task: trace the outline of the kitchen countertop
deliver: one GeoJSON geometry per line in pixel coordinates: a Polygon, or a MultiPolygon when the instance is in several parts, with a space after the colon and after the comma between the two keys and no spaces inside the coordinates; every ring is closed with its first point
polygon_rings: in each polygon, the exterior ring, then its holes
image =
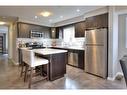
{"type": "MultiPolygon", "coordinates": [[[[82,47],[70,46],[62,46],[58,45],[60,46],[49,46],[48,49],[50,48],[54,48],[67,49],[80,50],[84,50],[86,49],[82,47]]],[[[19,48],[22,49],[32,49],[28,47],[23,47],[25,48],[19,48]]]]}
{"type": "Polygon", "coordinates": [[[56,48],[69,49],[82,50],[84,50],[84,48],[82,47],[70,46],[51,46],[55,48],[56,48]]]}
{"type": "Polygon", "coordinates": [[[44,55],[54,54],[67,52],[67,50],[54,49],[49,48],[46,48],[42,49],[33,49],[34,52],[37,53],[44,55]]]}
{"type": "MultiPolygon", "coordinates": [[[[66,50],[54,49],[49,48],[46,48],[42,49],[32,49],[33,52],[44,55],[55,54],[60,53],[69,52],[66,50]]],[[[29,51],[29,48],[19,48],[22,49],[28,49],[29,51]]]]}

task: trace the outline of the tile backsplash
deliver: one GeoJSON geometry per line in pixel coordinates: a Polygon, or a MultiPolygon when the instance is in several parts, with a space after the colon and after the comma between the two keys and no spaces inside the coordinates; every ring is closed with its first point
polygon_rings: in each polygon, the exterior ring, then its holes
{"type": "Polygon", "coordinates": [[[62,40],[64,39],[51,39],[37,38],[17,38],[17,42],[16,43],[18,48],[20,42],[21,45],[22,44],[24,44],[30,42],[36,42],[43,43],[43,46],[50,46],[54,45],[59,46],[65,46],[63,45],[71,46],[80,47],[84,47],[85,39],[84,37],[80,38],[76,38],[72,41],[68,42],[70,43],[66,43],[62,40]]]}

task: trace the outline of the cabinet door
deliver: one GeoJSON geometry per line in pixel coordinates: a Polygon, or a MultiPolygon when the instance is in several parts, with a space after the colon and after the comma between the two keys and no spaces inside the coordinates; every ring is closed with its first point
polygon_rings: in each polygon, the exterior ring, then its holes
{"type": "Polygon", "coordinates": [[[18,23],[18,38],[29,38],[30,36],[30,31],[29,30],[30,26],[26,24],[22,23],[18,23]]]}
{"type": "Polygon", "coordinates": [[[75,37],[84,37],[85,33],[85,22],[84,21],[82,22],[76,23],[75,26],[75,37]]]}
{"type": "Polygon", "coordinates": [[[64,75],[66,72],[66,66],[68,58],[67,57],[67,53],[61,53],[57,54],[51,55],[51,59],[50,68],[51,72],[50,70],[50,80],[54,80],[64,76],[64,75]]]}
{"type": "Polygon", "coordinates": [[[106,14],[103,14],[91,17],[86,18],[86,29],[99,28],[109,27],[108,26],[108,13],[104,13],[106,14]]]}
{"type": "Polygon", "coordinates": [[[55,38],[59,38],[57,39],[63,38],[63,28],[61,27],[56,27],[56,31],[55,36],[56,34],[55,38]]]}
{"type": "Polygon", "coordinates": [[[56,32],[55,35],[56,33],[55,38],[59,38],[59,27],[56,28],[56,32]]]}
{"type": "Polygon", "coordinates": [[[84,69],[84,51],[81,50],[81,52],[79,49],[78,54],[78,66],[80,69],[84,69]]]}
{"type": "Polygon", "coordinates": [[[50,36],[50,28],[48,27],[37,25],[25,23],[20,22],[16,25],[18,25],[18,30],[17,28],[18,32],[18,34],[17,32],[18,36],[17,34],[18,38],[30,38],[30,31],[33,30],[39,32],[43,32],[44,35],[42,36],[45,38],[49,38],[50,36]]]}

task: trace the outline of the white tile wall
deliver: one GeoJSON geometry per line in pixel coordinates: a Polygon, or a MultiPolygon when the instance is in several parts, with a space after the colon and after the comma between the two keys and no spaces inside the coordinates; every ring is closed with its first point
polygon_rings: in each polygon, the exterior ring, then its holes
{"type": "MultiPolygon", "coordinates": [[[[43,43],[44,46],[52,46],[52,43],[54,43],[58,46],[61,46],[63,42],[63,39],[51,39],[37,38],[17,38],[17,42],[16,43],[18,48],[18,44],[20,43],[24,44],[28,42],[36,42],[43,43]]],[[[72,42],[68,43],[67,42],[68,46],[75,46],[80,47],[84,47],[85,39],[86,38],[74,38],[76,39],[72,42]]]]}

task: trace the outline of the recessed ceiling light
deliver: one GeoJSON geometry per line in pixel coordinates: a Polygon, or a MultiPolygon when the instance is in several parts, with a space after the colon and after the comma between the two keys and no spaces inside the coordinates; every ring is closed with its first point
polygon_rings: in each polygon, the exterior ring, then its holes
{"type": "Polygon", "coordinates": [[[80,10],[78,9],[75,11],[80,12],[80,10]]]}
{"type": "Polygon", "coordinates": [[[40,13],[43,17],[47,17],[51,15],[51,13],[47,11],[42,12],[40,13]]]}
{"type": "Polygon", "coordinates": [[[39,17],[35,16],[35,20],[36,19],[39,17]]]}
{"type": "Polygon", "coordinates": [[[56,32],[54,30],[51,32],[56,32]]]}
{"type": "Polygon", "coordinates": [[[52,22],[52,19],[50,19],[49,22],[52,22]]]}
{"type": "Polygon", "coordinates": [[[60,18],[63,18],[63,16],[60,16],[60,18]]]}
{"type": "Polygon", "coordinates": [[[6,23],[1,21],[0,20],[0,25],[4,25],[6,23]]]}

